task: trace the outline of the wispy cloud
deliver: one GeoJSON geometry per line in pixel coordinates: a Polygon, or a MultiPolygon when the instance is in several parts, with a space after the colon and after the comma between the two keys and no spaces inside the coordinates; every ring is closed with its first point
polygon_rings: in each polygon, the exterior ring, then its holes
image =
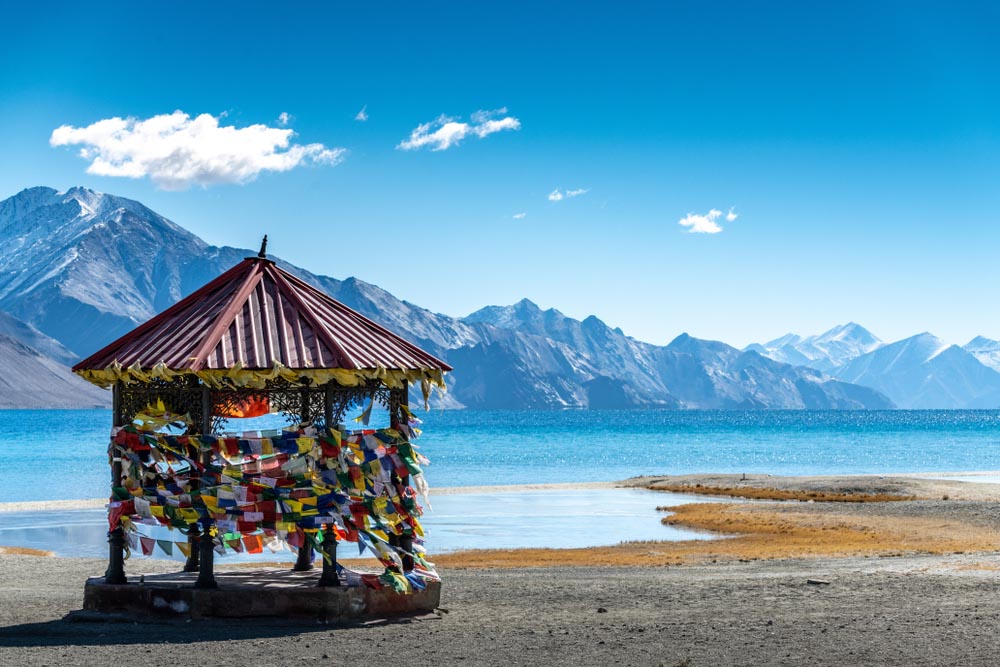
{"type": "Polygon", "coordinates": [[[526,218],[527,214],[526,212],[521,212],[513,215],[512,218],[516,220],[520,220],[526,218]]]}
{"type": "Polygon", "coordinates": [[[286,112],[281,112],[278,117],[278,124],[282,126],[287,126],[292,119],[292,116],[286,112]]]}
{"type": "Polygon", "coordinates": [[[360,111],[356,114],[355,119],[357,121],[364,122],[368,120],[369,116],[367,112],[367,105],[364,105],[360,111]]]}
{"type": "Polygon", "coordinates": [[[738,217],[733,208],[730,208],[728,213],[723,214],[722,210],[712,209],[707,213],[703,214],[690,213],[678,221],[678,224],[688,228],[687,232],[694,233],[716,234],[722,232],[723,228],[720,223],[723,218],[728,222],[734,222],[738,217]]]}
{"type": "Polygon", "coordinates": [[[558,189],[553,190],[547,197],[549,201],[557,202],[564,199],[576,197],[587,193],[591,190],[588,188],[584,189],[577,189],[562,191],[558,189]]]}
{"type": "Polygon", "coordinates": [[[472,114],[469,122],[463,122],[458,119],[442,115],[434,121],[420,125],[412,131],[410,137],[396,146],[401,150],[415,150],[428,147],[433,151],[442,151],[458,144],[468,136],[483,138],[489,135],[506,130],[517,130],[521,127],[519,119],[508,115],[505,107],[491,111],[478,111],[472,114]]]}
{"type": "Polygon", "coordinates": [[[345,158],[346,148],[329,148],[320,143],[292,144],[293,130],[257,124],[244,127],[220,126],[221,116],[202,114],[193,118],[180,110],[142,120],[116,117],[102,120],[85,127],[61,126],[52,132],[50,143],[53,147],[80,145],[79,156],[90,162],[86,173],[104,176],[135,178],[149,177],[158,187],[167,190],[185,190],[193,185],[242,184],[251,181],[264,171],[284,172],[308,164],[336,165],[345,158]]]}

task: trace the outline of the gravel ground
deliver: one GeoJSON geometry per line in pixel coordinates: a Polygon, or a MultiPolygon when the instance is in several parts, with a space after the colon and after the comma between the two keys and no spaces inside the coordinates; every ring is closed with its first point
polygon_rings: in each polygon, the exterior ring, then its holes
{"type": "MultiPolygon", "coordinates": [[[[291,625],[266,621],[157,624],[68,622],[62,617],[81,606],[84,579],[103,570],[105,561],[0,555],[0,665],[207,664],[211,665],[368,664],[451,665],[661,665],[672,666],[773,665],[996,665],[1000,649],[999,556],[974,554],[948,557],[861,558],[769,561],[661,568],[577,568],[445,571],[441,617],[375,622],[345,626],[291,625]]],[[[145,571],[174,566],[144,561],[145,571]]]]}

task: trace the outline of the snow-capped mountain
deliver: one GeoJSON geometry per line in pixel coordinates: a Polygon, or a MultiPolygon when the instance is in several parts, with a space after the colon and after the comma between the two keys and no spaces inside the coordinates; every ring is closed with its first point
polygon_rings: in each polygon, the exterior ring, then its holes
{"type": "Polygon", "coordinates": [[[245,255],[240,250],[211,247],[192,234],[135,201],[82,188],[59,192],[51,188],[36,186],[0,203],[0,309],[30,324],[81,356],[112,340],[178,300],[245,255]]]}
{"type": "Polygon", "coordinates": [[[856,323],[851,322],[833,328],[823,333],[805,338],[794,334],[789,334],[763,344],[753,344],[744,349],[755,351],[767,357],[785,363],[808,366],[827,372],[831,371],[858,357],[881,347],[884,343],[869,331],[856,323]]]}
{"type": "Polygon", "coordinates": [[[720,342],[703,340],[682,334],[664,348],[660,348],[655,352],[657,369],[671,394],[677,397],[684,407],[707,409],[888,409],[894,407],[892,401],[876,390],[835,380],[817,370],[802,366],[794,366],[775,361],[752,351],[742,351],[720,342]]]}
{"type": "Polygon", "coordinates": [[[853,360],[835,372],[836,377],[845,381],[875,388],[889,397],[901,408],[931,409],[970,408],[1000,408],[1000,374],[984,365],[972,354],[957,345],[952,345],[929,333],[923,333],[879,348],[853,360]]]}
{"type": "Polygon", "coordinates": [[[872,389],[847,385],[812,369],[779,363],[753,352],[743,352],[724,343],[699,339],[683,334],[665,347],[636,341],[592,316],[580,321],[568,317],[554,309],[542,310],[528,299],[511,306],[489,306],[465,318],[467,322],[486,323],[518,332],[526,332],[549,339],[556,348],[575,354],[577,372],[589,372],[603,378],[627,382],[639,397],[646,396],[648,401],[658,399],[668,406],[704,409],[744,409],[767,408],[796,409],[855,409],[892,407],[891,401],[872,389]]]}
{"type": "Polygon", "coordinates": [[[581,321],[566,316],[554,308],[543,310],[530,300],[524,299],[512,306],[488,306],[468,316],[462,321],[473,324],[485,324],[494,327],[538,336],[547,340],[562,353],[577,372],[597,377],[627,377],[635,390],[653,398],[668,393],[655,367],[654,353],[657,347],[626,336],[618,329],[612,329],[597,317],[591,316],[581,321]]]}
{"type": "Polygon", "coordinates": [[[996,371],[1000,372],[1000,341],[989,339],[982,336],[978,336],[962,347],[963,349],[971,354],[984,365],[996,371]]]}
{"type": "MultiPolygon", "coordinates": [[[[523,300],[513,306],[491,306],[463,319],[437,314],[398,299],[376,286],[354,278],[342,280],[312,274],[276,259],[285,268],[357,310],[449,361],[456,369],[442,405],[473,408],[660,407],[881,408],[892,404],[874,390],[851,386],[811,369],[784,364],[719,343],[682,336],[665,348],[634,340],[592,316],[581,322],[523,300]]],[[[51,336],[75,356],[88,355],[256,251],[210,245],[138,202],[81,188],[61,192],[41,187],[28,189],[0,203],[0,309],[24,321],[40,346],[51,336]]]]}

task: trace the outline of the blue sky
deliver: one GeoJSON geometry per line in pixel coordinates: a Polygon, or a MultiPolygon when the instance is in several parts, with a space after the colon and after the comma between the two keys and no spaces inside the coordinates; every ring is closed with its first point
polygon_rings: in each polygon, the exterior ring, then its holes
{"type": "Polygon", "coordinates": [[[266,231],[273,252],[312,271],[339,277],[354,275],[432,310],[459,317],[488,304],[510,304],[524,297],[582,319],[591,313],[643,340],[664,344],[681,332],[741,345],[791,332],[814,333],[853,319],[888,341],[927,330],[959,344],[978,334],[1000,339],[998,241],[1000,127],[999,48],[992,34],[1000,10],[989,4],[668,2],[543,5],[539,3],[325,3],[277,8],[273,3],[38,3],[6,9],[5,22],[14,27],[0,44],[0,198],[34,185],[83,186],[135,198],[215,244],[255,247],[266,231]],[[259,138],[290,129],[298,158],[280,146],[243,156],[251,134],[216,134],[195,146],[205,159],[200,170],[174,163],[168,183],[135,124],[178,111],[239,131],[261,124],[259,138]],[[134,119],[120,176],[88,172],[95,158],[117,159],[92,124],[113,118],[134,119]],[[415,129],[444,115],[463,139],[439,151],[432,142],[404,151],[415,129]],[[714,211],[721,233],[693,233],[679,221],[714,211]],[[64,125],[74,129],[60,146],[53,132],[64,125]],[[216,170],[212,149],[228,156],[216,170]],[[297,167],[273,171],[275,160],[297,167]]]}

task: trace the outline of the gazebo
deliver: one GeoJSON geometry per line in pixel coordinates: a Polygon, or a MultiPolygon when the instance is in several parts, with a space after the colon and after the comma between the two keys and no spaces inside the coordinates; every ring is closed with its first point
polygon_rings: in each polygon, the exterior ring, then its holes
{"type": "Polygon", "coordinates": [[[72,370],[91,382],[113,390],[113,426],[110,453],[113,492],[109,508],[109,566],[99,587],[128,587],[123,564],[129,548],[151,551],[155,543],[168,551],[170,544],[142,536],[143,527],[176,529],[185,538],[175,544],[186,555],[185,572],[198,572],[194,589],[217,589],[213,556],[229,549],[256,552],[264,542],[298,549],[295,571],[311,570],[315,547],[324,557],[320,588],[341,586],[336,559],[336,541],[345,539],[366,547],[386,565],[386,574],[364,582],[387,585],[398,593],[417,589],[436,577],[413,542],[421,533],[415,489],[426,490],[419,468],[421,457],[411,442],[419,432],[408,406],[410,384],[421,386],[425,404],[432,387],[444,388],[443,376],[452,367],[267,260],[265,237],[258,257],[250,257],[153,318],[76,365],[72,370]],[[341,424],[349,409],[367,404],[385,406],[389,415],[389,428],[349,431],[341,424]],[[229,419],[279,412],[290,425],[282,430],[226,433],[229,419]]]}

